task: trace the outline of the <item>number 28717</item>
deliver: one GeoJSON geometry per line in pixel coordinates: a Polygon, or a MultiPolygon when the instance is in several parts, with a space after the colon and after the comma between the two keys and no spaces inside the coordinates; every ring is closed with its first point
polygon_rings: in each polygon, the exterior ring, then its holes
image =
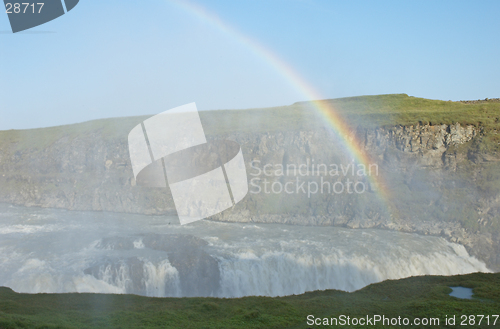
{"type": "Polygon", "coordinates": [[[41,11],[45,3],[6,3],[6,13],[8,14],[12,14],[37,13],[41,13],[41,11]]]}

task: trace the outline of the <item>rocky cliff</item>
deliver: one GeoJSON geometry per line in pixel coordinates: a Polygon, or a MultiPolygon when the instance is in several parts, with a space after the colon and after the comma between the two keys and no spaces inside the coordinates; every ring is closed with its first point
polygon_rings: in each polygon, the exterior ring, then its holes
{"type": "MultiPolygon", "coordinates": [[[[225,221],[278,223],[304,225],[335,225],[353,228],[381,228],[441,236],[466,246],[471,253],[486,262],[491,269],[500,270],[500,184],[497,155],[481,152],[480,144],[484,134],[481,127],[456,123],[436,125],[426,124],[352,128],[347,135],[339,136],[330,128],[323,126],[265,131],[221,131],[206,129],[209,140],[230,139],[241,145],[247,168],[249,183],[249,193],[241,203],[209,219],[225,221]],[[363,150],[369,160],[362,168],[353,156],[353,149],[363,150]],[[342,140],[350,140],[350,148],[342,140]]],[[[138,187],[134,181],[128,150],[127,135],[131,128],[145,119],[138,117],[27,131],[0,132],[0,202],[29,206],[63,208],[71,210],[103,211],[175,215],[175,207],[168,189],[138,187]]]]}

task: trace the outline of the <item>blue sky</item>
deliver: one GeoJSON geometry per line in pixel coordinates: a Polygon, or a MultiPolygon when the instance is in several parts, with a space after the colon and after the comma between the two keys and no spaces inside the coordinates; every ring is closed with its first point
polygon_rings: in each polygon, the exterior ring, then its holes
{"type": "MultiPolygon", "coordinates": [[[[100,118],[152,114],[195,101],[199,110],[263,107],[291,104],[308,98],[286,76],[239,39],[173,2],[166,0],[133,1],[129,0],[80,0],[80,4],[64,16],[26,32],[11,34],[7,14],[0,14],[0,130],[33,128],[80,122],[100,118]]],[[[500,1],[409,1],[231,0],[221,1],[193,0],[193,4],[203,7],[239,34],[246,36],[275,54],[290,66],[324,98],[393,93],[406,93],[413,96],[447,100],[476,99],[500,97],[500,19],[500,1]]]]}

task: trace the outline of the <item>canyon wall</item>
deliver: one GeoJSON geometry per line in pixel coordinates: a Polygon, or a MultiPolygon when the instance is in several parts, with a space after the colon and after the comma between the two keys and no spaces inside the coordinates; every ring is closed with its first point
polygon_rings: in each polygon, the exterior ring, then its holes
{"type": "MultiPolygon", "coordinates": [[[[500,215],[500,194],[496,186],[498,157],[478,151],[483,133],[479,127],[456,125],[425,125],[354,129],[345,136],[339,136],[326,128],[306,130],[245,133],[239,132],[207,135],[208,140],[226,139],[235,141],[241,145],[247,168],[249,183],[249,194],[234,207],[210,218],[221,221],[258,222],[304,225],[334,225],[355,228],[379,228],[441,236],[451,241],[463,244],[471,254],[486,262],[491,269],[500,270],[500,239],[497,233],[500,215]],[[367,154],[364,168],[359,166],[359,150],[367,154]]],[[[105,129],[90,129],[78,134],[54,133],[49,142],[35,143],[36,135],[19,133],[9,142],[4,140],[0,148],[0,202],[29,206],[60,208],[72,210],[121,212],[163,215],[176,215],[175,207],[169,189],[138,187],[133,177],[127,142],[127,132],[141,120],[128,122],[119,133],[111,134],[105,129]]],[[[41,137],[45,129],[38,129],[41,137]]]]}

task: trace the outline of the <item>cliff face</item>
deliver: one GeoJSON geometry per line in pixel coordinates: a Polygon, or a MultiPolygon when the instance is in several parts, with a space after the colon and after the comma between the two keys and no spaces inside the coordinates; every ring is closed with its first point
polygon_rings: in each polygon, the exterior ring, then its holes
{"type": "MultiPolygon", "coordinates": [[[[28,148],[17,150],[18,142],[0,149],[1,201],[15,204],[83,210],[145,213],[150,214],[176,213],[168,191],[135,186],[130,162],[126,135],[110,140],[98,131],[73,137],[62,136],[43,149],[28,148]]],[[[454,169],[465,154],[449,153],[449,147],[463,144],[473,139],[479,133],[473,126],[463,127],[457,124],[453,126],[437,126],[397,127],[355,131],[348,139],[358,139],[363,149],[372,155],[373,163],[383,170],[395,170],[405,172],[417,165],[435,169],[454,169]]],[[[342,147],[338,136],[332,135],[324,129],[313,131],[299,131],[256,134],[233,134],[209,137],[209,139],[227,139],[237,141],[242,147],[250,179],[267,165],[273,175],[261,174],[273,178],[278,165],[307,166],[310,173],[313,163],[331,165],[350,165],[349,156],[342,147]]]]}
{"type": "MultiPolygon", "coordinates": [[[[336,225],[354,228],[380,228],[436,235],[464,244],[472,254],[487,262],[491,269],[500,269],[499,246],[500,193],[496,185],[498,159],[492,155],[482,154],[477,146],[482,137],[481,130],[475,126],[449,125],[431,125],[401,126],[371,129],[361,127],[345,137],[370,156],[369,167],[359,167],[340,139],[328,129],[285,131],[281,132],[212,134],[208,139],[228,139],[240,143],[246,163],[249,181],[249,195],[233,208],[210,218],[224,221],[280,223],[306,225],[336,225]]],[[[3,143],[0,152],[0,202],[31,206],[63,208],[71,210],[104,211],[175,215],[175,207],[169,189],[136,187],[129,158],[127,139],[127,132],[141,120],[137,119],[111,138],[106,130],[97,129],[74,135],[56,134],[49,143],[34,146],[33,136],[21,136],[10,143],[3,143]]]]}

